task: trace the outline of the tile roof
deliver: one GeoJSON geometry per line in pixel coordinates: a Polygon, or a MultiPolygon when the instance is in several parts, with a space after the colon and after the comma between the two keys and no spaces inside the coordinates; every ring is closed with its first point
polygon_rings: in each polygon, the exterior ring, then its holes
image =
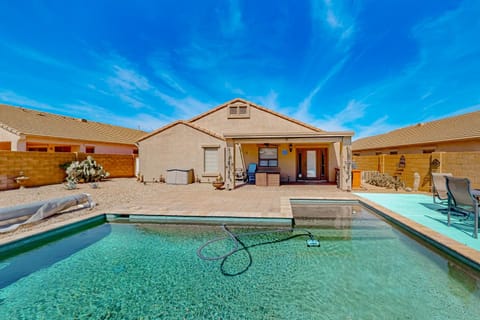
{"type": "Polygon", "coordinates": [[[241,102],[249,105],[257,109],[271,114],[286,120],[292,122],[316,132],[324,132],[324,130],[318,128],[305,123],[287,116],[276,112],[270,109],[263,107],[241,98],[235,98],[203,113],[189,120],[190,123],[202,118],[223,108],[225,108],[229,105],[236,102],[241,102]]]}
{"type": "Polygon", "coordinates": [[[195,124],[190,123],[183,120],[177,120],[158,129],[150,133],[148,133],[144,135],[137,140],[139,142],[144,140],[150,137],[160,133],[179,124],[187,126],[199,131],[216,138],[221,140],[225,140],[224,137],[212,131],[206,129],[195,124]]]}
{"type": "Polygon", "coordinates": [[[143,131],[117,126],[59,115],[18,107],[0,104],[0,128],[4,129],[17,135],[35,136],[59,138],[85,141],[115,143],[122,144],[133,144],[141,137],[147,133],[143,131]]]}
{"type": "Polygon", "coordinates": [[[463,140],[480,139],[480,110],[462,115],[446,118],[430,122],[422,123],[398,129],[387,133],[359,139],[352,142],[352,150],[356,151],[394,147],[413,145],[438,143],[441,142],[449,142],[463,140]]]}

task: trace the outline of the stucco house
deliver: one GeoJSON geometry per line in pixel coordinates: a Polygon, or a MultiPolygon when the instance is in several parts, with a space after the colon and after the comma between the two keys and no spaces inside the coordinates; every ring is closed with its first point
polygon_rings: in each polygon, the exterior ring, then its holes
{"type": "Polygon", "coordinates": [[[73,118],[24,108],[0,104],[0,150],[19,151],[60,152],[78,152],[104,154],[135,154],[139,151],[135,142],[147,133],[143,131],[91,121],[85,119],[73,118]]]}
{"type": "Polygon", "coordinates": [[[277,174],[282,183],[321,182],[335,183],[338,171],[338,186],[344,190],[351,190],[351,138],[354,132],[328,132],[242,99],[237,98],[218,106],[187,121],[176,121],[146,135],[138,141],[140,171],[146,181],[156,180],[166,176],[168,169],[193,169],[195,180],[203,182],[212,182],[220,173],[225,179],[225,189],[232,190],[237,183],[236,173],[247,170],[249,163],[257,164],[257,172],[273,173],[277,174]]]}
{"type": "Polygon", "coordinates": [[[355,156],[387,154],[406,154],[444,152],[469,152],[480,151],[480,111],[477,111],[457,116],[444,118],[439,120],[418,124],[398,129],[387,133],[359,139],[352,143],[352,150],[355,156]]]}

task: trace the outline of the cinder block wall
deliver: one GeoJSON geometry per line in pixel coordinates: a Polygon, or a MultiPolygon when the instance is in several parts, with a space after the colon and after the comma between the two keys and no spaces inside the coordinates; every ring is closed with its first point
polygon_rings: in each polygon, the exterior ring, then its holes
{"type": "MultiPolygon", "coordinates": [[[[6,151],[0,151],[0,176],[5,176],[13,178],[20,176],[20,172],[23,172],[24,176],[28,177],[24,184],[26,186],[38,186],[59,183],[63,181],[65,177],[65,172],[60,167],[61,164],[75,160],[75,154],[71,153],[56,153],[34,152],[6,151]]],[[[0,189],[4,189],[11,188],[12,186],[4,186],[0,186],[0,189]]],[[[13,187],[19,187],[15,183],[13,187]]]]}
{"type": "Polygon", "coordinates": [[[29,179],[23,184],[27,187],[39,186],[64,182],[66,176],[64,171],[60,165],[77,160],[83,161],[89,154],[110,173],[110,177],[134,177],[135,155],[109,155],[95,154],[73,153],[56,153],[34,152],[6,151],[0,151],[0,190],[10,189],[19,187],[19,185],[13,182],[15,177],[19,176],[21,171],[29,179]]]}
{"type": "Polygon", "coordinates": [[[451,173],[455,176],[469,178],[472,184],[472,188],[480,189],[480,152],[437,152],[429,154],[403,154],[405,158],[405,169],[398,171],[398,165],[402,154],[393,155],[361,156],[354,156],[353,160],[359,170],[366,171],[376,170],[382,173],[386,173],[393,176],[397,174],[407,187],[413,187],[414,181],[414,172],[420,173],[420,180],[419,191],[431,192],[431,172],[447,172],[451,173]],[[437,168],[431,165],[436,158],[440,164],[437,168]]]}
{"type": "Polygon", "coordinates": [[[446,152],[442,154],[442,172],[450,172],[455,176],[462,177],[466,177],[470,179],[473,188],[480,189],[480,152],[447,153],[446,152]]]}
{"type": "Polygon", "coordinates": [[[135,174],[135,156],[131,155],[96,154],[89,154],[81,153],[78,155],[79,161],[86,159],[88,155],[92,156],[97,163],[103,166],[106,171],[110,173],[110,177],[133,177],[135,174]]]}
{"type": "Polygon", "coordinates": [[[379,165],[380,160],[379,156],[355,156],[354,155],[353,160],[356,165],[356,169],[358,169],[364,171],[380,171],[381,169],[379,165]]]}

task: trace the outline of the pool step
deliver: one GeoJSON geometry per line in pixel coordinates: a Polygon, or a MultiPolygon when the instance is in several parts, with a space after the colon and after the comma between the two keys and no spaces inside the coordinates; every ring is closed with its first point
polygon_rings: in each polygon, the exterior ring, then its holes
{"type": "Polygon", "coordinates": [[[125,214],[106,214],[106,221],[114,223],[154,223],[177,224],[198,224],[215,225],[226,224],[231,225],[254,226],[291,227],[293,224],[293,219],[287,218],[255,218],[233,217],[225,217],[217,216],[213,217],[197,216],[180,216],[158,215],[125,214]]]}

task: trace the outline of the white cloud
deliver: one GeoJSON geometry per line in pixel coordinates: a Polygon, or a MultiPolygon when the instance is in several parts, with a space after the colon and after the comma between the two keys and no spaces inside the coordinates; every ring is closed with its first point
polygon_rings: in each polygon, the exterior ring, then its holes
{"type": "Polygon", "coordinates": [[[226,15],[222,15],[220,18],[221,29],[222,33],[226,36],[232,36],[236,35],[244,29],[243,19],[242,14],[238,0],[228,0],[228,11],[226,15]]]}
{"type": "Polygon", "coordinates": [[[49,56],[32,48],[19,46],[17,45],[7,44],[2,42],[0,45],[1,46],[11,51],[17,55],[26,59],[34,61],[38,63],[44,64],[50,67],[52,67],[69,70],[74,70],[78,71],[79,69],[72,65],[67,63],[63,62],[58,58],[49,56]]]}
{"type": "Polygon", "coordinates": [[[185,94],[186,92],[186,90],[176,81],[172,75],[165,73],[167,72],[163,72],[159,74],[157,75],[159,75],[161,79],[163,79],[165,83],[166,83],[173,89],[181,93],[185,94]]]}
{"type": "Polygon", "coordinates": [[[272,88],[267,95],[263,96],[253,97],[252,100],[257,101],[261,105],[265,107],[270,109],[275,110],[279,109],[278,98],[278,94],[272,88]]]}
{"type": "Polygon", "coordinates": [[[334,131],[351,130],[348,125],[355,122],[355,121],[364,117],[367,105],[362,102],[354,100],[351,100],[343,110],[332,116],[328,116],[323,119],[314,120],[313,124],[318,127],[324,130],[329,131],[334,131]]]}
{"type": "Polygon", "coordinates": [[[153,115],[141,113],[136,114],[132,113],[127,116],[121,116],[106,108],[86,101],[80,101],[77,103],[63,105],[64,110],[68,110],[71,115],[76,117],[80,114],[90,115],[81,117],[89,120],[104,123],[111,123],[120,126],[146,131],[152,131],[172,121],[172,119],[161,114],[157,114],[153,115]]]}
{"type": "Polygon", "coordinates": [[[12,91],[8,90],[0,90],[0,101],[6,104],[31,108],[40,109],[50,110],[54,111],[59,109],[50,105],[34,99],[24,96],[18,94],[12,91]]]}
{"type": "Polygon", "coordinates": [[[118,116],[114,116],[110,119],[118,125],[144,131],[150,132],[159,128],[175,120],[160,114],[153,115],[141,113],[139,114],[134,114],[124,117],[118,116]]]}
{"type": "Polygon", "coordinates": [[[298,105],[296,113],[295,112],[294,117],[304,121],[308,121],[310,117],[309,112],[313,99],[317,94],[329,80],[335,76],[343,67],[345,63],[348,59],[348,55],[342,59],[342,60],[335,64],[323,78],[318,82],[316,86],[302,102],[298,105]]]}
{"type": "Polygon", "coordinates": [[[212,107],[212,105],[217,105],[215,104],[205,103],[198,100],[190,96],[182,98],[176,98],[168,95],[157,90],[156,96],[162,99],[163,102],[170,106],[174,107],[179,112],[178,116],[185,119],[190,118],[212,107]]]}
{"type": "Polygon", "coordinates": [[[240,88],[233,87],[231,83],[229,82],[225,82],[224,85],[225,89],[229,90],[231,93],[236,94],[236,95],[241,97],[246,95],[245,91],[244,91],[240,88]]]}
{"type": "Polygon", "coordinates": [[[312,24],[315,37],[323,37],[325,29],[329,31],[331,36],[337,39],[337,47],[343,51],[348,51],[350,44],[347,40],[351,39],[355,32],[355,21],[356,7],[344,1],[338,1],[324,0],[323,2],[319,0],[311,0],[311,6],[312,24]]]}
{"type": "Polygon", "coordinates": [[[478,101],[478,78],[473,71],[480,69],[480,60],[476,57],[480,56],[480,43],[478,39],[480,5],[474,1],[464,1],[456,9],[446,12],[439,16],[423,21],[411,29],[412,37],[417,43],[419,50],[417,57],[395,76],[387,78],[375,85],[377,90],[373,98],[368,100],[371,105],[384,104],[386,100],[391,106],[401,106],[409,110],[422,111],[416,116],[421,118],[422,114],[438,114],[440,110],[457,110],[460,105],[469,105],[478,101]],[[410,92],[406,96],[405,92],[410,92]]]}
{"type": "Polygon", "coordinates": [[[398,128],[400,126],[395,126],[390,124],[389,125],[387,121],[389,116],[383,116],[367,126],[358,126],[354,129],[355,133],[353,140],[357,140],[361,138],[372,136],[389,132],[398,128]]]}
{"type": "Polygon", "coordinates": [[[147,78],[141,75],[134,70],[126,67],[125,66],[113,65],[112,69],[114,76],[109,78],[108,80],[112,85],[117,86],[124,90],[131,91],[139,90],[144,91],[151,89],[151,86],[147,78]]]}
{"type": "MultiPolygon", "coordinates": [[[[90,120],[97,121],[105,123],[105,120],[98,120],[108,118],[112,115],[107,109],[94,104],[83,101],[79,101],[76,103],[67,103],[62,106],[63,110],[68,110],[69,114],[73,115],[91,115],[96,118],[90,118],[87,116],[83,116],[81,117],[90,120]]],[[[80,116],[76,116],[74,117],[78,117],[80,116]]]]}

